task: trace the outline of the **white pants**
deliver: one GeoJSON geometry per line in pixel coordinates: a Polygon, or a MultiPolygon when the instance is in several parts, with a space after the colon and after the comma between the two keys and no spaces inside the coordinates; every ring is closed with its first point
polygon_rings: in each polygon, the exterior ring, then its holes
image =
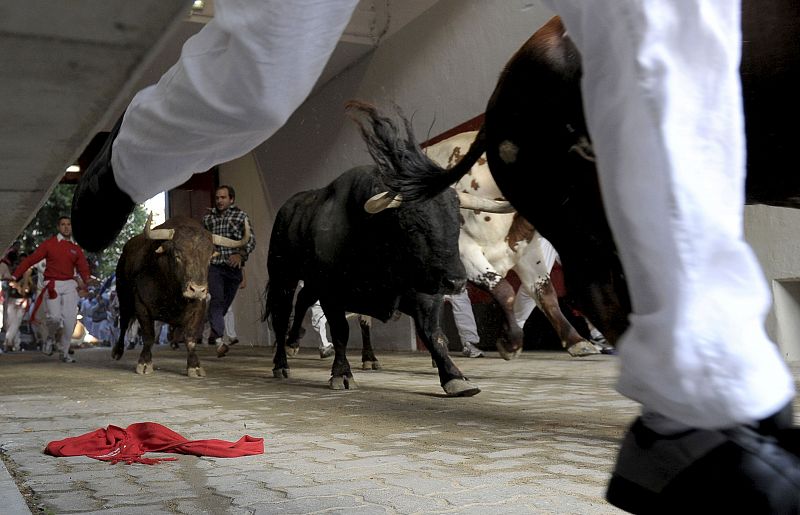
{"type": "Polygon", "coordinates": [[[20,351],[19,334],[19,330],[29,303],[27,298],[14,298],[12,297],[7,300],[7,324],[5,338],[5,346],[6,350],[20,351]]]}
{"type": "Polygon", "coordinates": [[[326,328],[327,320],[318,300],[311,307],[311,324],[313,329],[319,335],[320,341],[319,347],[323,348],[331,346],[333,344],[327,339],[326,328]]]}
{"type": "Polygon", "coordinates": [[[729,0],[616,0],[610,3],[581,0],[551,0],[583,55],[583,92],[587,117],[597,156],[604,203],[626,274],[633,305],[630,328],[621,340],[619,391],[649,409],[693,427],[718,428],[770,416],[794,396],[793,380],[775,345],[766,337],[763,322],[770,300],[764,277],[743,235],[744,132],[738,70],[741,44],[739,1],[729,0]]]}
{"type": "Polygon", "coordinates": [[[117,185],[136,202],[142,202],[158,193],[183,183],[194,173],[205,171],[215,165],[244,155],[272,135],[305,99],[313,87],[350,18],[358,0],[215,0],[215,16],[201,31],[186,42],[179,60],[156,84],[139,92],[128,107],[119,133],[112,149],[112,166],[117,185]]]}
{"type": "MultiPolygon", "coordinates": [[[[516,294],[513,306],[514,314],[517,325],[521,328],[523,328],[527,320],[537,305],[530,291],[522,284],[516,294]]],[[[544,259],[545,268],[550,273],[555,263],[559,258],[558,253],[549,241],[537,233],[538,237],[537,241],[540,245],[541,251],[541,255],[544,259]]],[[[530,253],[528,255],[534,258],[539,258],[536,254],[530,253]]]]}
{"type": "Polygon", "coordinates": [[[463,346],[467,343],[478,344],[480,340],[474,315],[471,302],[465,288],[460,293],[449,295],[445,295],[444,299],[451,304],[455,323],[459,337],[463,346]]]}
{"type": "Polygon", "coordinates": [[[57,294],[56,298],[50,300],[46,289],[41,291],[39,295],[45,295],[45,302],[47,306],[47,322],[49,326],[49,333],[55,335],[60,326],[62,329],[60,343],[62,355],[67,357],[70,346],[71,339],[77,320],[79,296],[77,289],[77,282],[73,279],[69,280],[55,281],[55,290],[57,294]]]}
{"type": "Polygon", "coordinates": [[[235,316],[233,310],[229,308],[226,312],[224,316],[225,335],[229,338],[233,339],[237,338],[235,326],[235,316]]]}

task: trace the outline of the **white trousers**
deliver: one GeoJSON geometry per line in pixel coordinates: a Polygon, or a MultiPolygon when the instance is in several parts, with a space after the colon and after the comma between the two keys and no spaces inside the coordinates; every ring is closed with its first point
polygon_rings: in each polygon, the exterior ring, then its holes
{"type": "Polygon", "coordinates": [[[326,329],[327,319],[320,305],[319,300],[311,306],[311,324],[314,331],[319,335],[320,341],[319,349],[331,346],[332,344],[327,337],[327,331],[326,329]]]}
{"type": "Polygon", "coordinates": [[[29,303],[27,298],[14,298],[12,297],[7,300],[7,324],[5,338],[5,346],[6,350],[20,351],[19,332],[20,328],[29,303]]]}
{"type": "Polygon", "coordinates": [[[739,70],[741,40],[739,0],[616,0],[612,3],[581,0],[550,0],[550,4],[559,12],[583,56],[583,90],[586,113],[597,156],[604,203],[624,267],[633,304],[630,327],[620,342],[621,372],[617,390],[651,410],[693,427],[718,428],[768,417],[792,399],[794,392],[793,380],[775,345],[766,336],[763,323],[770,299],[763,275],[743,235],[744,135],[739,70]]]}
{"type": "Polygon", "coordinates": [[[46,290],[43,290],[38,294],[45,295],[45,302],[47,306],[47,320],[49,327],[49,333],[55,335],[59,327],[63,328],[60,341],[61,352],[63,356],[67,356],[70,346],[71,338],[77,322],[78,307],[79,297],[77,289],[77,282],[71,279],[69,280],[55,281],[55,290],[57,294],[56,298],[52,299],[49,298],[46,290]]]}
{"type": "MultiPolygon", "coordinates": [[[[522,284],[516,294],[513,306],[514,316],[517,324],[520,328],[524,327],[525,323],[537,305],[529,290],[522,284]]],[[[531,244],[539,243],[546,270],[550,273],[554,265],[559,256],[555,249],[549,241],[537,233],[538,238],[531,244]]],[[[534,253],[527,254],[532,258],[538,259],[538,255],[534,253]]]]}
{"type": "Polygon", "coordinates": [[[233,310],[229,308],[226,312],[224,316],[225,335],[231,339],[237,338],[235,326],[235,316],[233,310]]]}
{"type": "Polygon", "coordinates": [[[185,43],[179,60],[155,85],[138,92],[127,109],[112,151],[112,166],[117,185],[136,202],[143,202],[156,194],[185,182],[192,174],[205,171],[217,164],[242,156],[271,136],[307,97],[327,62],[356,5],[358,0],[215,0],[215,16],[204,28],[185,43]]]}
{"type": "Polygon", "coordinates": [[[445,295],[444,299],[451,304],[455,323],[459,337],[463,346],[467,343],[478,344],[480,340],[474,315],[471,302],[465,288],[460,293],[449,295],[445,295]]]}

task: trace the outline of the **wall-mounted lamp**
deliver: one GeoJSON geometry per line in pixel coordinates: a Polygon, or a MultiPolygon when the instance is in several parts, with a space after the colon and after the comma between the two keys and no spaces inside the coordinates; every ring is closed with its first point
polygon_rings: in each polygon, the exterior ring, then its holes
{"type": "Polygon", "coordinates": [[[66,168],[66,172],[80,172],[80,167],[77,165],[71,165],[66,168]]]}

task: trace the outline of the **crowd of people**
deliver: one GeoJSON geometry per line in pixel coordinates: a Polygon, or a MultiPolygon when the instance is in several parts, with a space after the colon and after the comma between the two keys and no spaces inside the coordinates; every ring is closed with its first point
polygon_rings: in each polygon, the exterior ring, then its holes
{"type": "Polygon", "coordinates": [[[89,265],[81,249],[72,238],[71,219],[63,215],[57,222],[57,234],[43,241],[30,255],[21,252],[19,242],[15,242],[5,253],[0,266],[0,278],[3,282],[3,305],[4,351],[18,351],[28,348],[39,348],[51,355],[55,349],[59,349],[61,360],[66,363],[75,363],[74,353],[71,346],[78,318],[79,299],[88,295],[88,288],[99,283],[91,276],[89,265]],[[23,332],[31,336],[24,348],[21,340],[23,332]]]}

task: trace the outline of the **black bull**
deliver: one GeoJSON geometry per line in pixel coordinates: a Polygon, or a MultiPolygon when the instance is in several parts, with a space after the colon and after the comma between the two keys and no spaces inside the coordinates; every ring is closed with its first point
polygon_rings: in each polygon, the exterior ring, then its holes
{"type": "MultiPolygon", "coordinates": [[[[474,145],[451,172],[456,175],[465,173],[484,151],[492,173],[504,196],[560,251],[567,287],[578,307],[595,323],[612,343],[626,330],[631,307],[624,275],[604,212],[583,111],[580,87],[581,68],[580,55],[557,17],[551,20],[531,37],[507,64],[486,107],[484,123],[474,145]],[[521,150],[509,165],[499,155],[503,141],[514,141],[521,150]],[[547,191],[547,195],[530,196],[533,191],[547,191]]],[[[798,117],[800,108],[800,3],[795,0],[777,0],[769,2],[744,1],[743,10],[743,49],[741,69],[747,142],[746,202],[798,208],[800,204],[800,174],[795,170],[793,148],[800,139],[798,117]]],[[[407,199],[428,197],[436,191],[398,176],[394,170],[382,169],[384,182],[407,199]]]]}
{"type": "MultiPolygon", "coordinates": [[[[269,278],[265,318],[270,315],[277,339],[273,373],[276,378],[288,377],[289,373],[285,344],[293,297],[299,280],[304,280],[296,311],[300,317],[317,298],[330,325],[335,354],[330,385],[334,389],[357,388],[345,352],[349,334],[346,312],[357,312],[386,322],[398,310],[413,317],[418,334],[429,350],[438,369],[441,383],[448,395],[469,396],[481,391],[466,379],[447,354],[447,341],[440,327],[443,294],[459,291],[465,284],[465,271],[458,255],[458,201],[454,190],[446,188],[429,201],[407,204],[382,196],[386,190],[372,165],[350,169],[324,188],[297,193],[279,209],[272,231],[268,257],[269,278]]],[[[366,115],[366,123],[358,122],[371,153],[378,147],[392,157],[383,163],[387,166],[403,166],[412,176],[418,166],[428,167],[429,163],[413,138],[403,139],[394,123],[364,104],[351,104],[351,114],[366,115]]]]}

